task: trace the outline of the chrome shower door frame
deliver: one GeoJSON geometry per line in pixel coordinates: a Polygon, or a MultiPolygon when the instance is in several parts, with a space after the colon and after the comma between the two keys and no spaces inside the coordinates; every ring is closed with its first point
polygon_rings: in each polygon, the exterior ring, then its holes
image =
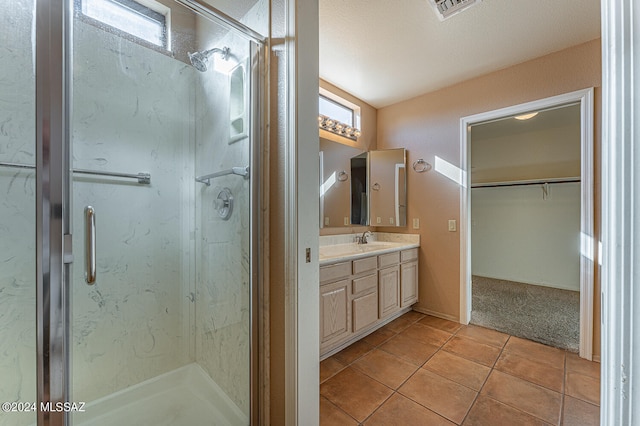
{"type": "MultiPolygon", "coordinates": [[[[37,337],[37,425],[42,426],[64,426],[71,423],[69,412],[41,409],[46,407],[55,408],[57,403],[71,402],[70,335],[71,313],[70,292],[73,255],[71,244],[72,216],[71,146],[72,56],[73,0],[37,0],[36,5],[36,55],[36,251],[37,337]]],[[[265,122],[268,76],[266,72],[266,38],[253,30],[205,4],[192,0],[177,0],[190,9],[242,34],[251,44],[251,124],[250,153],[252,176],[250,187],[251,211],[251,317],[250,372],[251,424],[259,424],[261,397],[260,390],[263,386],[262,358],[260,348],[264,344],[260,337],[263,324],[259,306],[263,287],[262,240],[263,225],[261,203],[262,149],[261,141],[266,138],[265,122]]]]}
{"type": "Polygon", "coordinates": [[[261,390],[265,388],[266,361],[263,349],[267,345],[264,341],[264,317],[261,307],[261,302],[264,298],[264,279],[263,274],[265,270],[263,252],[264,238],[259,237],[265,233],[261,214],[263,210],[261,184],[264,171],[262,166],[264,158],[260,141],[266,139],[265,112],[266,106],[265,85],[265,43],[254,41],[250,41],[250,112],[251,116],[250,145],[251,180],[250,185],[250,215],[251,219],[250,228],[251,259],[250,320],[250,424],[259,425],[265,402],[261,390]]]}
{"type": "Polygon", "coordinates": [[[37,425],[61,426],[68,424],[68,414],[63,410],[55,411],[56,404],[68,401],[70,384],[69,370],[70,320],[69,291],[72,258],[71,243],[70,146],[69,142],[71,60],[68,54],[72,35],[71,26],[72,4],[65,0],[36,1],[36,52],[35,56],[36,70],[36,272],[37,336],[37,425]]]}

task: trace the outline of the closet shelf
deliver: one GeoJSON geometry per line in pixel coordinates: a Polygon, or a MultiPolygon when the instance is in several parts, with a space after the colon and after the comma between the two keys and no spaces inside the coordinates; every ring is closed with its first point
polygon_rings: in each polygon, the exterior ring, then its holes
{"type": "Polygon", "coordinates": [[[581,177],[557,177],[553,178],[542,179],[544,178],[526,180],[506,181],[472,183],[470,188],[500,187],[534,185],[538,185],[560,183],[572,183],[581,181],[581,177]]]}

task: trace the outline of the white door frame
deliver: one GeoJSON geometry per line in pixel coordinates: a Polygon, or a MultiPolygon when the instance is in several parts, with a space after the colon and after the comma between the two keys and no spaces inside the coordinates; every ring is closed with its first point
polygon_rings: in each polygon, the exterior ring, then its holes
{"type": "Polygon", "coordinates": [[[637,75],[640,68],[640,50],[637,43],[640,38],[640,11],[637,0],[602,0],[602,37],[603,89],[602,94],[603,127],[602,150],[602,366],[601,393],[601,425],[640,425],[640,341],[638,331],[640,327],[640,224],[640,172],[638,166],[640,160],[640,86],[637,82],[637,75]]]}
{"type": "Polygon", "coordinates": [[[460,135],[461,145],[461,162],[463,181],[461,186],[460,215],[461,278],[460,297],[460,323],[469,324],[471,313],[471,234],[470,228],[471,189],[470,125],[542,109],[578,102],[581,106],[581,185],[580,286],[580,357],[592,360],[593,344],[593,303],[594,281],[594,262],[595,244],[593,236],[594,232],[593,163],[593,149],[594,109],[593,104],[594,88],[589,88],[569,93],[465,117],[461,119],[460,135]]]}
{"type": "Polygon", "coordinates": [[[285,82],[277,82],[284,86],[279,93],[286,101],[286,117],[278,117],[279,125],[284,124],[286,139],[284,156],[286,165],[284,181],[285,203],[285,230],[284,234],[285,284],[285,425],[319,425],[319,316],[319,186],[318,182],[319,168],[318,154],[319,150],[318,125],[319,17],[318,0],[284,0],[285,35],[284,40],[285,57],[283,63],[286,67],[285,82]]]}

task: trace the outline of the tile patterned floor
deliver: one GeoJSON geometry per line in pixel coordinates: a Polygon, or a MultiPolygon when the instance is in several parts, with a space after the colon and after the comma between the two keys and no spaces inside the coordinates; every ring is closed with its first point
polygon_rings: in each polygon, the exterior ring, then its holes
{"type": "Polygon", "coordinates": [[[466,326],[411,311],[370,335],[322,362],[320,366],[320,424],[325,426],[374,425],[477,425],[482,426],[541,425],[586,426],[599,424],[599,402],[600,364],[581,359],[575,354],[476,326],[466,326]]]}

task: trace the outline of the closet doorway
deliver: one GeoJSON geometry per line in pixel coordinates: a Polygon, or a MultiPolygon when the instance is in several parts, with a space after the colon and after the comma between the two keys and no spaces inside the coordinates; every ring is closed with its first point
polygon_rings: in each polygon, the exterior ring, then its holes
{"type": "Polygon", "coordinates": [[[593,88],[463,118],[461,122],[462,164],[466,171],[462,188],[461,213],[461,323],[472,323],[580,353],[583,358],[592,359],[594,239],[593,231],[593,88]]]}

